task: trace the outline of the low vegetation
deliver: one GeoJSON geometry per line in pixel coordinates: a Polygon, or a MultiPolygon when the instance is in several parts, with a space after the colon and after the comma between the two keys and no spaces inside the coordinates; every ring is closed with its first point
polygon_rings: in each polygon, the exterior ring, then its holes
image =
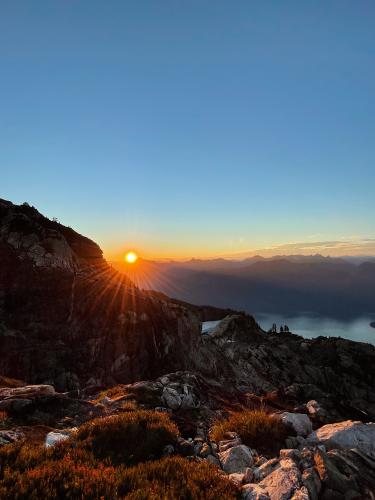
{"type": "Polygon", "coordinates": [[[158,499],[214,500],[218,499],[229,500],[240,498],[239,489],[227,479],[222,477],[212,465],[207,463],[194,463],[180,457],[169,458],[137,465],[131,468],[106,466],[102,463],[94,466],[76,462],[66,455],[63,459],[53,462],[46,462],[23,473],[7,468],[0,482],[0,497],[4,500],[38,500],[42,498],[65,499],[106,499],[123,498],[135,500],[158,499]]]}
{"type": "Polygon", "coordinates": [[[36,446],[26,443],[17,443],[0,448],[0,499],[5,500],[38,500],[42,498],[65,499],[106,499],[123,498],[135,500],[160,499],[213,500],[219,498],[225,500],[240,498],[239,489],[227,479],[219,474],[214,466],[206,462],[198,463],[179,457],[161,458],[164,446],[175,442],[177,435],[177,429],[166,414],[148,411],[135,411],[112,417],[97,419],[82,426],[73,438],[48,449],[41,445],[36,446]]]}
{"type": "Polygon", "coordinates": [[[165,446],[176,442],[178,434],[178,428],[170,419],[167,414],[153,411],[139,410],[105,418],[96,419],[81,426],[75,438],[77,447],[93,452],[95,458],[110,460],[112,464],[134,465],[140,462],[161,457],[165,446]]]}
{"type": "Polygon", "coordinates": [[[245,409],[239,412],[231,412],[226,419],[215,422],[211,430],[211,439],[218,441],[225,439],[226,432],[237,432],[241,438],[244,444],[261,452],[267,454],[272,454],[280,450],[285,444],[285,438],[291,434],[290,429],[283,424],[280,419],[269,414],[262,410],[251,410],[245,409]]]}

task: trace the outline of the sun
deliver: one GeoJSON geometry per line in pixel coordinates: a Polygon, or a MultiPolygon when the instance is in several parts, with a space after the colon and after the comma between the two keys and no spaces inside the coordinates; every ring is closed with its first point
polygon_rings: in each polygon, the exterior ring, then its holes
{"type": "Polygon", "coordinates": [[[130,251],[125,254],[124,259],[128,264],[133,264],[138,260],[138,256],[134,251],[130,251]]]}

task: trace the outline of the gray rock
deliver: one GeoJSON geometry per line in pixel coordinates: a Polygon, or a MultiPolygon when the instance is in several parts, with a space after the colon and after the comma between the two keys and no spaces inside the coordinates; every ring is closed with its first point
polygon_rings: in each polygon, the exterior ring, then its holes
{"type": "Polygon", "coordinates": [[[347,421],[325,425],[309,435],[307,440],[310,445],[324,445],[327,449],[342,448],[350,449],[355,448],[372,457],[375,457],[375,423],[371,423],[365,424],[359,421],[353,421],[349,420],[347,421]]]}
{"type": "Polygon", "coordinates": [[[232,473],[230,474],[229,475],[229,479],[235,483],[235,484],[240,485],[243,483],[244,475],[243,473],[232,473]]]}
{"type": "Polygon", "coordinates": [[[0,431],[0,446],[2,446],[21,440],[25,438],[25,436],[22,431],[16,430],[2,430],[4,431],[0,431]]]}
{"type": "Polygon", "coordinates": [[[170,408],[174,410],[178,410],[181,406],[181,398],[177,390],[170,387],[165,387],[163,390],[162,396],[162,400],[165,405],[170,408]]]}
{"type": "Polygon", "coordinates": [[[33,403],[30,399],[22,398],[9,398],[1,401],[0,402],[0,411],[6,411],[10,413],[16,413],[20,412],[33,403]]]}
{"type": "Polygon", "coordinates": [[[257,484],[247,484],[246,485],[242,487],[242,498],[245,500],[270,500],[270,498],[267,493],[263,487],[257,484]]]}
{"type": "Polygon", "coordinates": [[[305,486],[302,486],[301,488],[297,490],[291,498],[291,500],[311,500],[311,498],[307,489],[305,486]]]}
{"type": "Polygon", "coordinates": [[[280,458],[289,458],[293,460],[295,462],[299,462],[301,459],[301,453],[299,450],[295,449],[281,449],[279,453],[280,458]]]}
{"type": "Polygon", "coordinates": [[[298,469],[295,465],[289,466],[281,466],[275,470],[259,483],[267,492],[271,500],[289,500],[293,495],[301,486],[301,476],[298,469]]]}
{"type": "Polygon", "coordinates": [[[225,451],[228,449],[238,445],[242,444],[242,442],[240,438],[234,438],[236,439],[219,441],[218,445],[220,453],[221,452],[225,451]]]}
{"type": "Polygon", "coordinates": [[[0,388],[0,399],[11,398],[21,398],[21,399],[37,397],[37,396],[54,395],[56,391],[52,385],[29,385],[25,386],[12,388],[0,388]]]}
{"type": "Polygon", "coordinates": [[[304,485],[307,489],[311,500],[318,500],[321,489],[321,482],[318,474],[314,468],[310,467],[311,468],[306,468],[303,472],[302,477],[302,481],[304,485]]]}
{"type": "Polygon", "coordinates": [[[315,400],[311,400],[306,403],[306,407],[311,416],[323,418],[327,416],[327,411],[315,400]]]}
{"type": "Polygon", "coordinates": [[[211,454],[209,454],[208,456],[207,454],[206,460],[216,466],[220,468],[221,466],[220,462],[218,458],[211,454]]]}
{"type": "Polygon", "coordinates": [[[254,477],[256,481],[260,481],[275,470],[280,467],[280,463],[278,458],[274,458],[265,462],[258,467],[253,470],[254,477]]]}
{"type": "Polygon", "coordinates": [[[228,449],[225,451],[219,453],[219,458],[222,465],[223,470],[229,474],[232,473],[241,472],[241,473],[245,472],[246,468],[252,466],[254,462],[254,457],[252,451],[247,446],[243,445],[239,445],[228,449]]]}
{"type": "Polygon", "coordinates": [[[284,424],[288,425],[293,428],[298,436],[306,436],[312,432],[312,423],[310,419],[307,414],[285,412],[280,415],[281,420],[284,424]]]}
{"type": "Polygon", "coordinates": [[[243,476],[243,483],[245,484],[250,483],[253,481],[254,475],[253,470],[250,468],[246,468],[244,473],[243,476]]]}

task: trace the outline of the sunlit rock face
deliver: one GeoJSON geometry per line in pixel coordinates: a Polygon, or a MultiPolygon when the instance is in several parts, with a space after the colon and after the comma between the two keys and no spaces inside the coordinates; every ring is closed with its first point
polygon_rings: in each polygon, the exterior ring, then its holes
{"type": "Polygon", "coordinates": [[[103,384],[125,382],[154,377],[188,364],[190,357],[183,354],[192,351],[200,335],[199,316],[178,304],[170,303],[165,299],[144,293],[134,286],[130,280],[107,265],[97,244],[55,221],[48,220],[34,208],[27,205],[18,206],[0,199],[0,372],[35,383],[53,383],[60,391],[80,387],[93,377],[103,384]]]}

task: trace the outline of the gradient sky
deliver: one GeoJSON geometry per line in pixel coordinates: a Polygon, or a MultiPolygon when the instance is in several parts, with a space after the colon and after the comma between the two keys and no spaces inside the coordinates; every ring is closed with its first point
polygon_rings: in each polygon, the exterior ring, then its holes
{"type": "Polygon", "coordinates": [[[359,242],[375,237],[375,4],[372,0],[295,1],[147,0],[2,0],[0,4],[0,196],[15,202],[27,201],[42,211],[98,241],[108,257],[115,258],[127,247],[134,247],[147,257],[205,256],[234,253],[298,242],[359,242]]]}

